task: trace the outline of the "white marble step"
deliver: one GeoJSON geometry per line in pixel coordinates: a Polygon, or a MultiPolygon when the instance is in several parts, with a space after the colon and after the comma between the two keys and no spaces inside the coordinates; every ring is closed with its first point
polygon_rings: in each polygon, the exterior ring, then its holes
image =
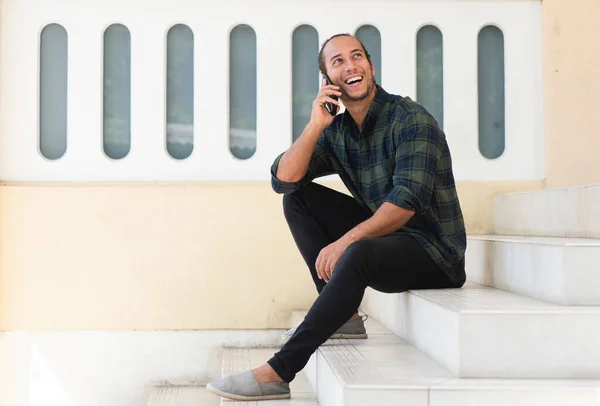
{"type": "Polygon", "coordinates": [[[154,386],[151,390],[147,406],[219,406],[220,402],[219,397],[208,391],[205,387],[195,386],[154,386]]]}
{"type": "MultiPolygon", "coordinates": [[[[400,405],[423,406],[527,406],[535,405],[554,406],[597,406],[600,399],[600,380],[571,380],[457,379],[423,353],[370,318],[365,324],[370,337],[365,340],[329,340],[317,350],[313,357],[318,400],[321,406],[392,406],[400,405]]],[[[306,312],[295,312],[292,324],[297,325],[303,318],[306,312]]]]}
{"type": "Polygon", "coordinates": [[[562,306],[533,299],[469,282],[462,289],[419,290],[395,294],[384,294],[368,288],[362,305],[362,310],[408,341],[458,377],[465,378],[600,378],[600,307],[562,306]]]}
{"type": "Polygon", "coordinates": [[[494,198],[495,234],[589,238],[600,238],[600,183],[590,185],[557,189],[550,189],[499,195],[494,198]]]}
{"type": "MultiPolygon", "coordinates": [[[[278,350],[274,348],[223,348],[222,376],[227,376],[234,373],[241,372],[254,368],[263,364],[278,350]]],[[[296,378],[290,385],[292,395],[292,399],[263,401],[241,402],[233,401],[221,398],[221,406],[318,406],[314,391],[307,380],[305,373],[302,372],[297,374],[296,378]]]]}
{"type": "MultiPolygon", "coordinates": [[[[303,371],[311,387],[316,394],[317,392],[317,353],[315,353],[310,359],[303,371]]],[[[372,319],[367,319],[365,324],[369,335],[394,334],[389,330],[387,329],[379,323],[372,319]]],[[[292,312],[291,319],[291,326],[296,327],[303,321],[308,311],[298,310],[292,312]]]]}
{"type": "Polygon", "coordinates": [[[600,239],[485,235],[473,235],[468,237],[466,256],[466,269],[468,280],[529,297],[563,305],[600,305],[600,239]]]}

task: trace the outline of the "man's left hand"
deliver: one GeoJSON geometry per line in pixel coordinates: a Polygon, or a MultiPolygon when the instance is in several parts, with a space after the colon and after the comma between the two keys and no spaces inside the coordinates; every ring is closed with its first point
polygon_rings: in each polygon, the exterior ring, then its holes
{"type": "Polygon", "coordinates": [[[321,250],[316,261],[316,265],[317,275],[328,283],[332,276],[335,267],[340,258],[350,244],[350,241],[343,237],[338,240],[330,244],[321,250]]]}

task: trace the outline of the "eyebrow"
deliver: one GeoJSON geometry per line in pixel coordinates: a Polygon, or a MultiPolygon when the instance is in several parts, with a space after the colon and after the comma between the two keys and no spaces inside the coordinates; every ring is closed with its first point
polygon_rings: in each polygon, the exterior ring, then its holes
{"type": "MultiPolygon", "coordinates": [[[[339,53],[330,58],[330,62],[331,61],[340,56],[341,56],[341,53],[339,53]]],[[[350,52],[351,54],[357,52],[363,52],[362,50],[357,48],[358,49],[354,49],[350,52]]]]}

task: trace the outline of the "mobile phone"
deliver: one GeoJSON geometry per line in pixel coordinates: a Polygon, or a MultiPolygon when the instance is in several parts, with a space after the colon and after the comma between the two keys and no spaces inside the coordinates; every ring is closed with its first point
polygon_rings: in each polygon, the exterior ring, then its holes
{"type": "MultiPolygon", "coordinates": [[[[326,108],[332,116],[336,115],[338,110],[338,106],[330,102],[326,102],[325,105],[326,108]]],[[[329,75],[323,74],[323,78],[325,79],[327,85],[331,85],[331,81],[328,76],[329,75]]],[[[336,95],[330,95],[331,99],[338,100],[338,96],[336,95]]]]}

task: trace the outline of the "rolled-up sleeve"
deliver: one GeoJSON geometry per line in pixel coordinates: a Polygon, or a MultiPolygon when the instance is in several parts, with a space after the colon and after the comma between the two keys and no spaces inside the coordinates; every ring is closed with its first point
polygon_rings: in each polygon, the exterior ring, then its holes
{"type": "Polygon", "coordinates": [[[396,136],[395,168],[393,176],[393,188],[384,200],[400,207],[420,213],[424,213],[431,203],[435,180],[437,165],[442,153],[441,143],[443,135],[435,123],[432,123],[432,119],[420,113],[414,113],[402,123],[401,128],[396,136]]]}
{"type": "Polygon", "coordinates": [[[276,175],[280,160],[283,155],[283,153],[277,156],[271,167],[271,184],[274,191],[281,194],[288,194],[294,192],[314,179],[323,176],[324,176],[336,173],[331,160],[324,146],[326,142],[326,138],[322,135],[319,139],[316,145],[310,160],[307,172],[303,178],[296,182],[284,182],[278,179],[276,175]]]}

